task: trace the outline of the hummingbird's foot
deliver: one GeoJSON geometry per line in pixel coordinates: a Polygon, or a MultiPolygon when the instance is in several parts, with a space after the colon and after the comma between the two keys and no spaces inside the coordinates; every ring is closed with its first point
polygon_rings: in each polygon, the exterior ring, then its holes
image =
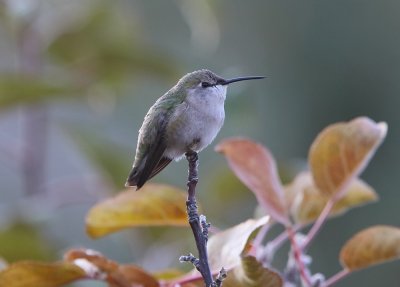
{"type": "Polygon", "coordinates": [[[193,151],[190,151],[185,153],[186,158],[188,162],[189,167],[188,172],[188,180],[187,184],[188,188],[188,203],[187,201],[188,213],[190,219],[191,217],[192,212],[188,212],[195,209],[197,214],[197,208],[195,194],[196,186],[198,182],[198,156],[197,152],[193,151]]]}
{"type": "Polygon", "coordinates": [[[188,184],[189,188],[190,188],[194,189],[197,184],[198,180],[198,156],[197,152],[193,151],[190,151],[185,153],[186,158],[189,164],[189,171],[188,184]],[[190,186],[191,184],[192,186],[192,187],[190,186]]]}
{"type": "Polygon", "coordinates": [[[188,161],[190,162],[194,162],[198,161],[198,153],[194,151],[189,151],[185,153],[185,155],[188,161]]]}

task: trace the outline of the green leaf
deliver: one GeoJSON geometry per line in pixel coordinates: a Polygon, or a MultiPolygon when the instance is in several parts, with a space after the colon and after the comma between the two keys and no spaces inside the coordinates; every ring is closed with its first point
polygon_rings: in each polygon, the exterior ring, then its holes
{"type": "Polygon", "coordinates": [[[43,240],[38,232],[34,227],[27,224],[18,222],[11,225],[7,229],[0,231],[0,256],[7,260],[9,262],[13,262],[24,259],[41,260],[47,260],[53,258],[53,250],[50,248],[48,243],[43,240]]]}
{"type": "Polygon", "coordinates": [[[188,226],[186,210],[186,192],[171,186],[147,183],[139,192],[132,189],[123,191],[116,196],[99,203],[91,208],[86,217],[86,226],[88,234],[93,238],[97,238],[122,229],[127,228],[141,226],[188,226]]]}

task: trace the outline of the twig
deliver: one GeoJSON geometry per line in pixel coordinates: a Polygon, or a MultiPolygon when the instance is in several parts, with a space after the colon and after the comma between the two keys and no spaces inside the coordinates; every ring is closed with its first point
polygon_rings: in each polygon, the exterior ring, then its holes
{"type": "Polygon", "coordinates": [[[223,268],[222,268],[217,276],[216,280],[215,281],[215,286],[218,287],[222,286],[223,279],[224,280],[227,276],[227,271],[223,268]]]}
{"type": "Polygon", "coordinates": [[[201,274],[206,285],[206,287],[221,286],[222,279],[226,277],[226,274],[222,269],[216,283],[214,282],[210,269],[208,260],[207,251],[208,229],[210,225],[206,221],[205,216],[198,214],[197,205],[195,195],[195,191],[198,180],[198,154],[195,152],[187,152],[185,155],[189,165],[188,185],[188,198],[186,202],[188,218],[189,223],[193,232],[199,256],[198,259],[190,254],[187,256],[181,256],[179,260],[186,262],[191,262],[201,274]]]}
{"type": "MultiPolygon", "coordinates": [[[[272,240],[267,243],[260,254],[258,255],[258,259],[262,262],[270,265],[271,264],[278,249],[286,242],[289,237],[287,230],[284,230],[284,231],[272,240]]],[[[295,224],[292,228],[294,232],[296,232],[302,228],[303,226],[299,224],[295,224]]],[[[262,230],[258,233],[260,234],[262,230]]]]}

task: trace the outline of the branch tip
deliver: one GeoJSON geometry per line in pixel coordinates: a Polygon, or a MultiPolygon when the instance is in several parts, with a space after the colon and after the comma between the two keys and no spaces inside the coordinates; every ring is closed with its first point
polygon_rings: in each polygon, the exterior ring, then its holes
{"type": "Polygon", "coordinates": [[[184,262],[188,262],[192,263],[197,270],[200,270],[200,260],[193,255],[193,254],[190,253],[187,255],[180,256],[179,260],[182,264],[184,262]]]}
{"type": "Polygon", "coordinates": [[[206,241],[208,240],[208,232],[209,234],[208,229],[210,228],[211,224],[206,221],[206,216],[202,215],[200,215],[199,218],[200,223],[201,227],[202,233],[206,241]]]}
{"type": "Polygon", "coordinates": [[[226,279],[227,275],[227,273],[226,269],[222,267],[215,281],[214,285],[217,287],[221,287],[222,285],[223,280],[226,279]]]}

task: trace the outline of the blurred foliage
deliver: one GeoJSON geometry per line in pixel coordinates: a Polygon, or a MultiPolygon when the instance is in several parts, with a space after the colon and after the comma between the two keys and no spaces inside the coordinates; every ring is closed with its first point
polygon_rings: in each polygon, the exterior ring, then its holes
{"type": "Polygon", "coordinates": [[[66,128],[68,133],[78,146],[88,158],[103,174],[104,179],[109,179],[115,188],[116,192],[123,188],[126,178],[127,171],[131,165],[131,159],[126,156],[131,153],[127,148],[123,147],[100,136],[95,132],[74,126],[66,128]]]}
{"type": "Polygon", "coordinates": [[[49,53],[64,65],[78,73],[78,75],[89,81],[101,81],[107,83],[118,83],[132,73],[141,73],[145,72],[156,75],[173,79],[178,75],[173,64],[168,58],[164,57],[158,52],[148,47],[143,47],[135,36],[135,28],[128,18],[121,19],[120,11],[121,7],[115,5],[110,2],[104,2],[100,5],[93,8],[83,22],[60,34],[49,47],[49,53]]]}
{"type": "Polygon", "coordinates": [[[46,261],[55,258],[55,249],[50,248],[49,242],[46,242],[36,227],[22,222],[16,222],[4,230],[0,230],[0,255],[8,262],[12,262],[29,259],[33,260],[46,261]]]}
{"type": "Polygon", "coordinates": [[[70,84],[64,84],[60,83],[59,85],[53,82],[51,83],[42,79],[33,76],[23,75],[4,75],[0,75],[0,109],[10,109],[22,105],[37,104],[50,103],[57,100],[68,98],[75,98],[82,95],[83,90],[70,84]]]}

